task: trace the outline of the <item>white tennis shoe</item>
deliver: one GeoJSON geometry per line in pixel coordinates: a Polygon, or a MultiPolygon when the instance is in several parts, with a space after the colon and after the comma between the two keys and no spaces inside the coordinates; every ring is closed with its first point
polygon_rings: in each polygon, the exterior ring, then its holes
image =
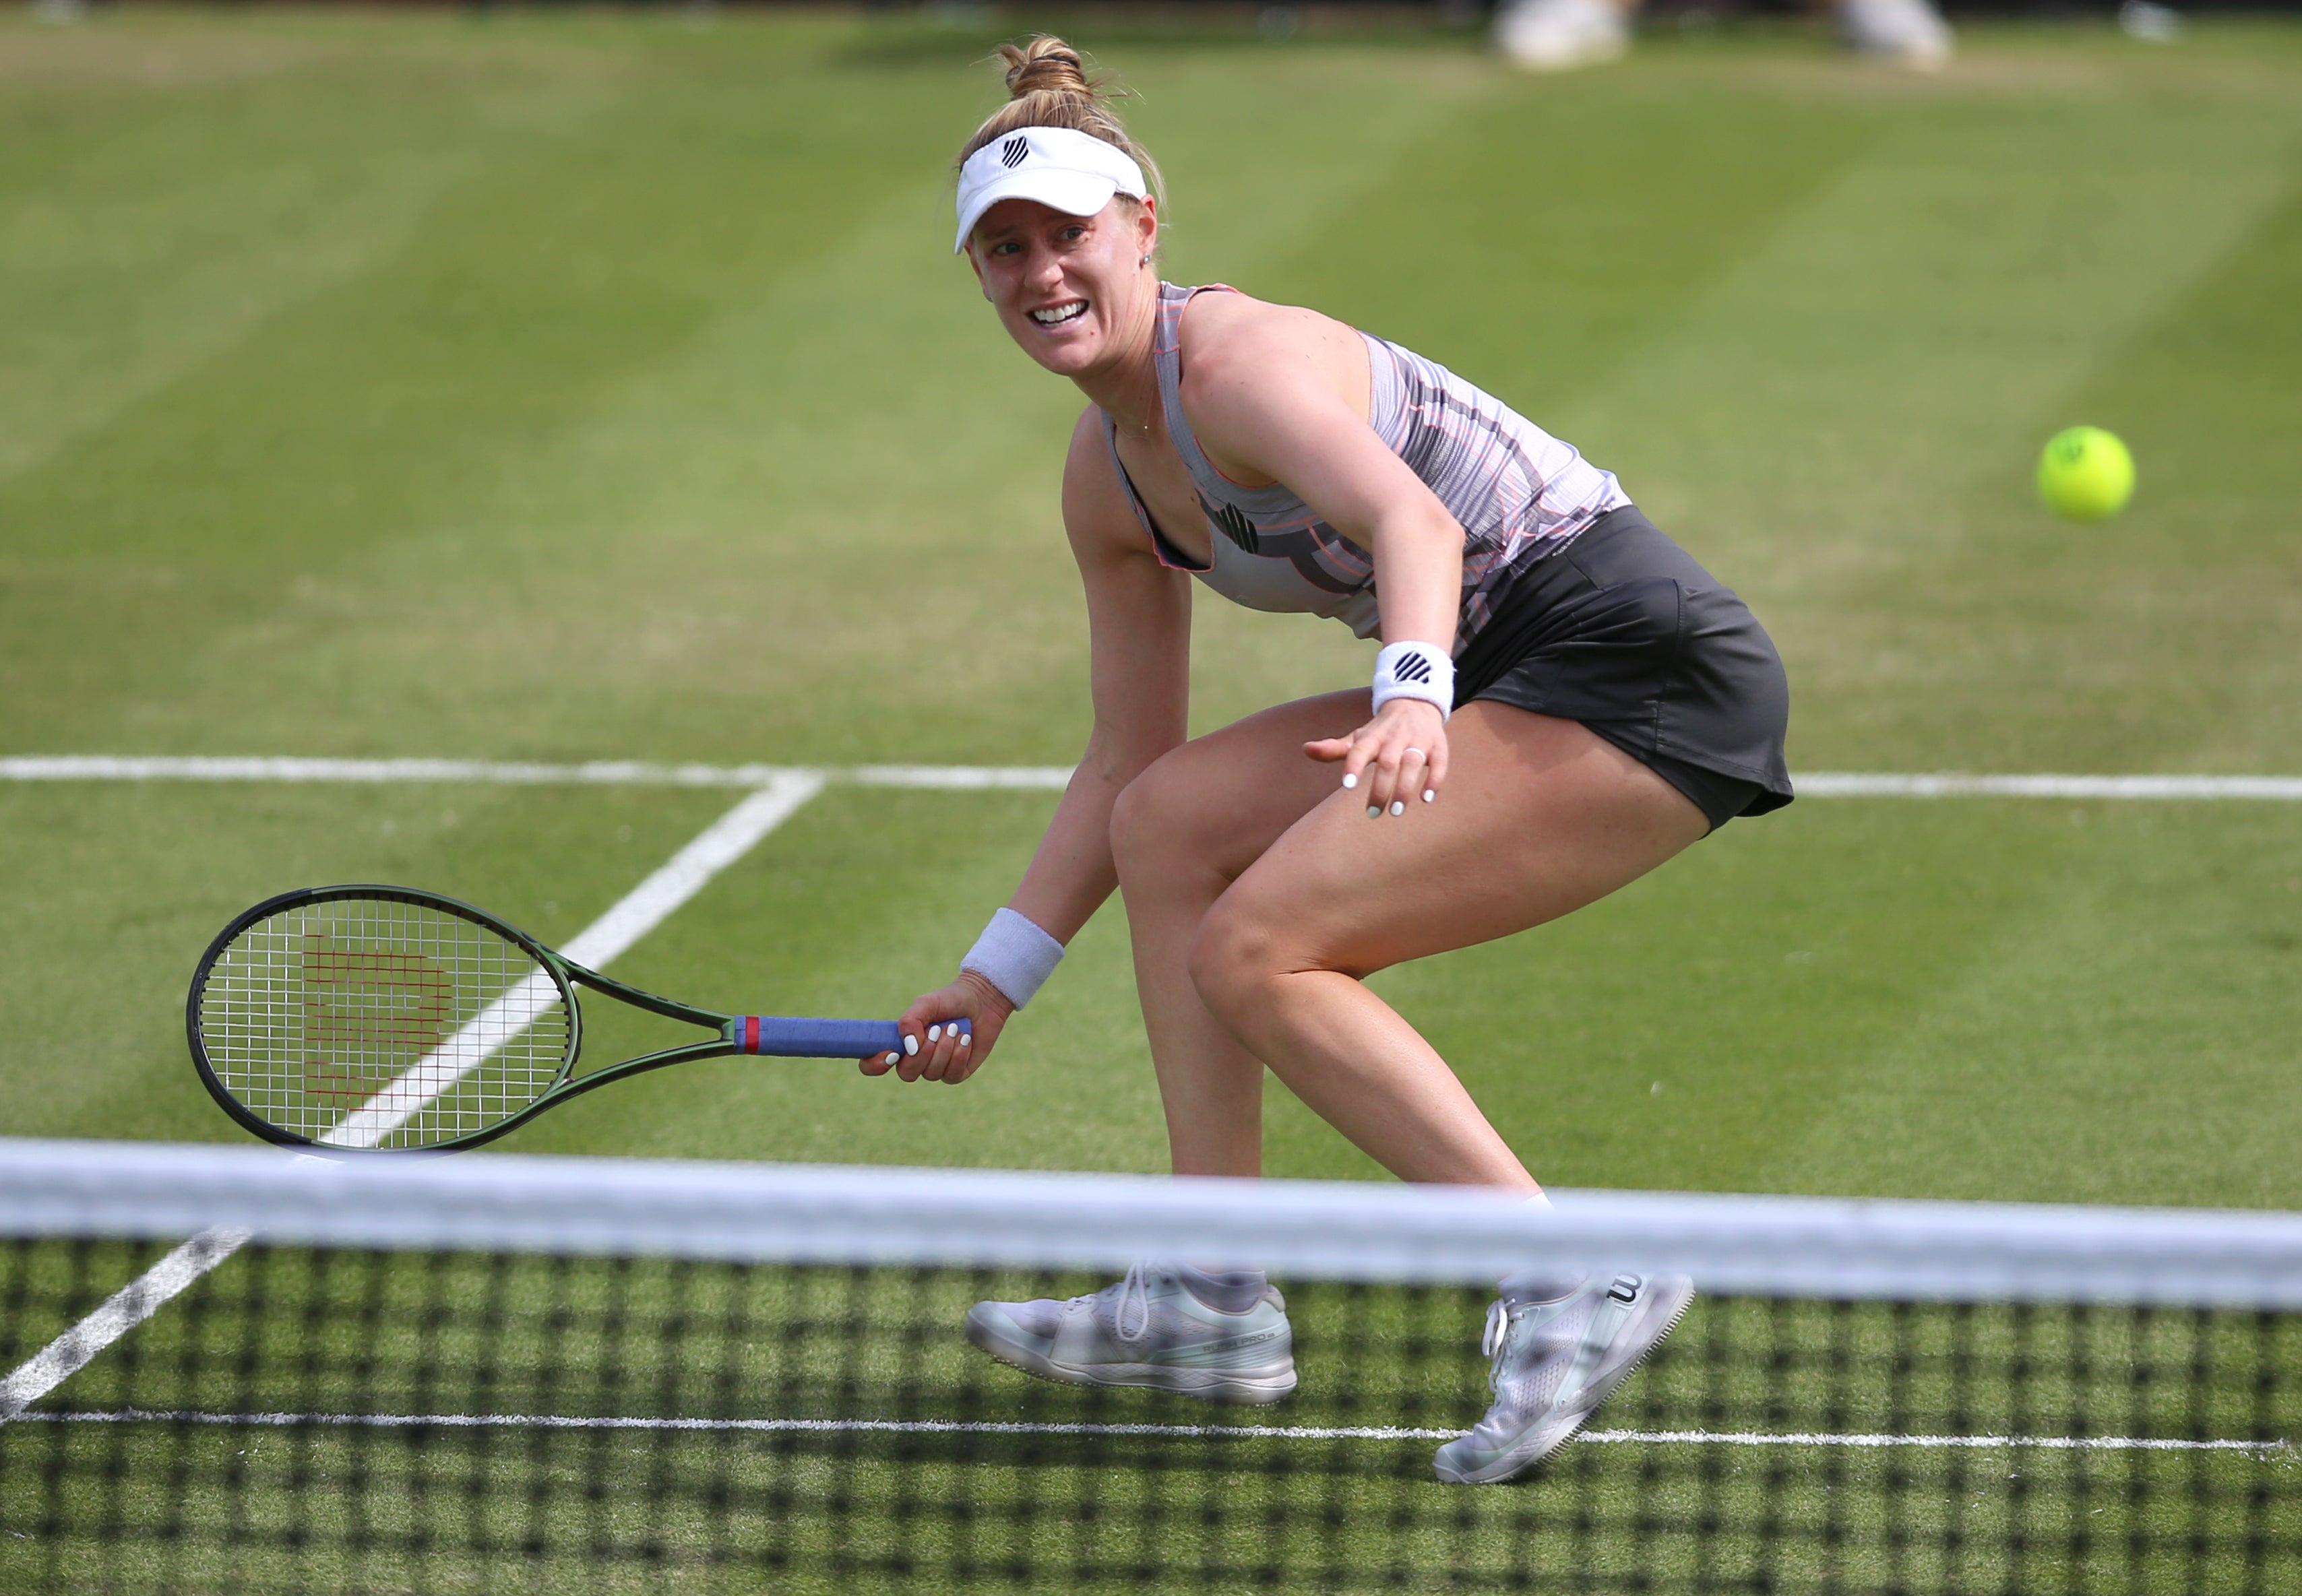
{"type": "Polygon", "coordinates": [[[1146,1387],[1219,1402],[1256,1405],[1276,1402],[1292,1392],[1298,1381],[1291,1354],[1291,1331],[1281,1292],[1266,1285],[1250,1308],[1236,1313],[1208,1306],[1166,1265],[1138,1263],[1121,1281],[1098,1292],[1064,1301],[979,1302],[966,1315],[967,1339],[1002,1362],[1047,1379],[1078,1385],[1146,1387]]]}
{"type": "Polygon", "coordinates": [[[1490,1356],[1493,1404],[1475,1429],[1439,1449],[1433,1462],[1439,1479],[1449,1483],[1486,1483],[1508,1480],[1529,1469],[1564,1444],[1630,1375],[1684,1314],[1694,1294],[1689,1278],[1625,1273],[1588,1281],[1563,1296],[1546,1301],[1515,1300],[1509,1292],[1491,1306],[1482,1351],[1490,1356]]]}

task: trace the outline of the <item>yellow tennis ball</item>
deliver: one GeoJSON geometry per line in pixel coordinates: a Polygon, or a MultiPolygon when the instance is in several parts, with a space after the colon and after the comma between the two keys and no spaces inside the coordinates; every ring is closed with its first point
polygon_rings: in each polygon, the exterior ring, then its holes
{"type": "Polygon", "coordinates": [[[2117,514],[2130,500],[2135,485],[2135,466],[2127,446],[2113,433],[2092,426],[2074,426],[2057,433],[2046,446],[2037,467],[2037,481],[2041,500],[2055,513],[2076,521],[2098,521],[2117,514]]]}

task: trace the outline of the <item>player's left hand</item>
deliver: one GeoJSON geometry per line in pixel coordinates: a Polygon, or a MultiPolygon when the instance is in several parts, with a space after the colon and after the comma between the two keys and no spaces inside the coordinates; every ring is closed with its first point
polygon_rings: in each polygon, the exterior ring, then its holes
{"type": "Polygon", "coordinates": [[[1320,761],[1343,763],[1342,786],[1364,794],[1370,818],[1404,815],[1410,805],[1434,801],[1444,784],[1449,760],[1445,718],[1435,706],[1421,699],[1393,698],[1348,737],[1315,740],[1304,744],[1306,755],[1320,761]]]}

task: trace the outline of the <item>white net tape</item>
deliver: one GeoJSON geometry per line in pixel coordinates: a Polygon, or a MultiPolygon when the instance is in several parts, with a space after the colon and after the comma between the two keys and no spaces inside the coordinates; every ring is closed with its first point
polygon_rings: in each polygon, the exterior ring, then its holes
{"type": "Polygon", "coordinates": [[[2302,1214],[1559,1190],[1550,1211],[1476,1189],[1340,1182],[1227,1180],[500,1155],[324,1162],[265,1148],[0,1140],[0,1234],[177,1237],[223,1226],[278,1243],[643,1256],[768,1262],[1120,1268],[1142,1256],[1248,1264],[1316,1279],[1482,1283],[1533,1264],[1684,1271],[1706,1291],[1817,1298],[2044,1300],[2302,1308],[2302,1214]]]}

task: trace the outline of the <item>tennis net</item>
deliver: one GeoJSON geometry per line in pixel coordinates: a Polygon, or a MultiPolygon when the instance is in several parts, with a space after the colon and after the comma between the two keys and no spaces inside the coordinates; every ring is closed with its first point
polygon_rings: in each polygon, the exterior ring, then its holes
{"type": "Polygon", "coordinates": [[[265,1150],[0,1141],[0,1589],[10,1592],[1020,1591],[2296,1592],[2302,1580],[2302,1219],[2281,1215],[1571,1192],[1547,1213],[1467,1190],[501,1157],[319,1161],[265,1150]],[[1144,1256],[1264,1266],[1285,1294],[1301,1384],[1276,1407],[1225,1409],[1159,1393],[1042,1383],[987,1358],[959,1334],[971,1302],[1087,1293],[1144,1256]],[[1474,1424],[1489,1400],[1480,1339],[1495,1279],[1534,1262],[1554,1269],[1684,1271],[1703,1291],[1675,1333],[1575,1441],[1516,1484],[1449,1487],[1432,1476],[1433,1448],[1474,1424]]]}

